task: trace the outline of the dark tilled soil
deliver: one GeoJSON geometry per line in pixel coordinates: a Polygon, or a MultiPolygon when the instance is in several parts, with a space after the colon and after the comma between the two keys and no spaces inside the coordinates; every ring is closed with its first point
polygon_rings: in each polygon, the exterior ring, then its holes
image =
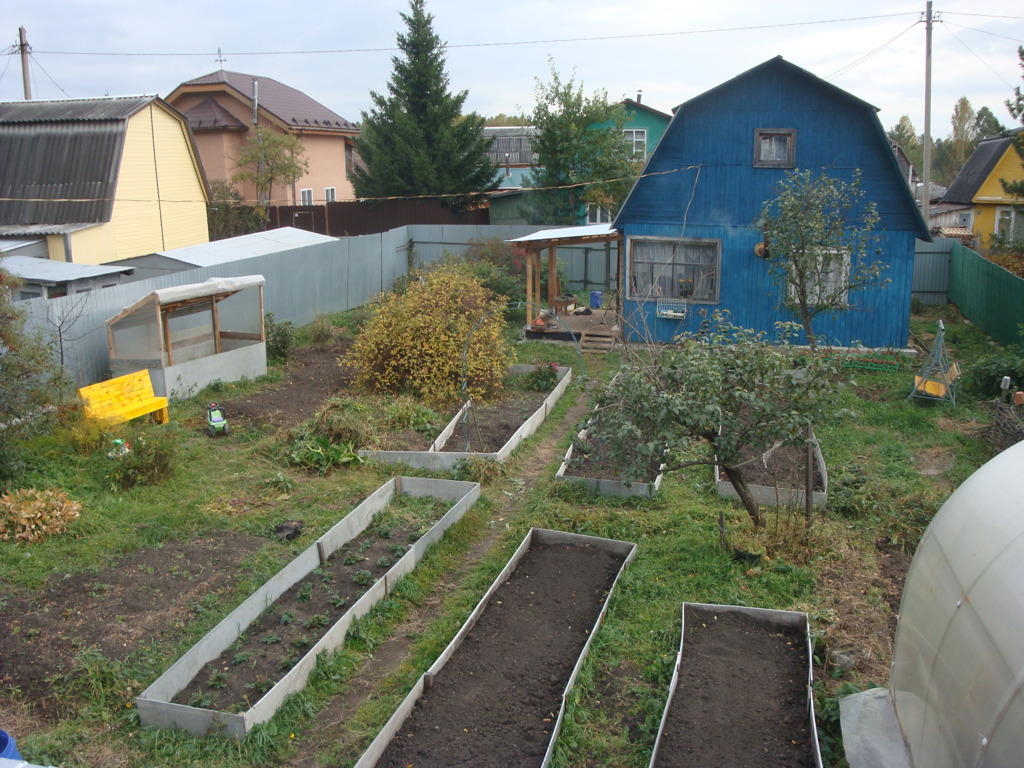
{"type": "Polygon", "coordinates": [[[31,600],[9,594],[0,604],[0,688],[18,688],[35,707],[38,715],[59,718],[70,702],[56,700],[50,693],[49,677],[72,670],[81,651],[94,649],[107,658],[121,660],[146,643],[172,636],[204,611],[203,598],[208,594],[218,594],[235,582],[238,564],[247,556],[266,544],[266,540],[234,534],[215,534],[190,542],[170,542],[161,547],[136,551],[115,566],[98,572],[75,573],[53,578],[31,600]]]}
{"type": "Polygon", "coordinates": [[[434,681],[377,763],[380,768],[437,768],[455,766],[538,766],[543,760],[568,679],[623,560],[589,546],[553,545],[534,548],[526,554],[510,578],[493,596],[472,632],[434,681]]]}
{"type": "Polygon", "coordinates": [[[685,619],[686,632],[677,688],[670,705],[657,756],[657,768],[705,768],[709,766],[742,766],[746,768],[795,768],[814,765],[809,726],[806,685],[808,668],[806,636],[794,628],[768,624],[734,612],[717,614],[688,608],[685,619]]]}
{"type": "MultiPolygon", "coordinates": [[[[597,451],[586,454],[581,453],[574,450],[573,455],[566,470],[566,475],[572,477],[579,477],[595,479],[622,480],[622,471],[609,456],[603,456],[597,451]]],[[[652,462],[645,480],[635,482],[653,482],[659,473],[660,463],[652,462]]]]}
{"type": "Polygon", "coordinates": [[[249,709],[279,680],[285,675],[358,599],[376,581],[407,551],[409,541],[415,537],[409,529],[389,528],[387,539],[369,531],[333,553],[327,562],[289,588],[249,626],[242,636],[216,659],[207,664],[173,700],[177,703],[224,711],[244,711],[249,709]]]}
{"type": "MultiPolygon", "coordinates": [[[[807,453],[804,447],[790,445],[781,445],[770,452],[764,459],[757,457],[747,461],[740,467],[742,474],[748,485],[757,485],[769,487],[778,487],[803,489],[806,484],[806,463],[807,453]]],[[[815,461],[813,482],[815,492],[824,490],[822,476],[815,461]]],[[[753,452],[744,451],[745,459],[753,456],[753,452]]]]}
{"type": "Polygon", "coordinates": [[[510,391],[499,400],[492,403],[474,403],[463,420],[448,440],[443,450],[447,451],[462,452],[467,451],[485,453],[497,452],[511,438],[524,422],[534,414],[550,393],[546,392],[510,391]]]}
{"type": "Polygon", "coordinates": [[[352,339],[339,338],[325,346],[317,345],[295,350],[288,361],[286,380],[273,388],[259,393],[222,402],[230,425],[282,428],[295,426],[312,417],[327,398],[352,389],[356,373],[345,361],[345,357],[352,344],[352,339]]]}

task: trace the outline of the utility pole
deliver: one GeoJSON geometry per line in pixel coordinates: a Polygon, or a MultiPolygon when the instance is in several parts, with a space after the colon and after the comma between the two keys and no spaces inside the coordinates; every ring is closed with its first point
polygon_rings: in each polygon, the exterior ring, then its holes
{"type": "Polygon", "coordinates": [[[926,27],[926,49],[924,121],[923,174],[923,191],[921,209],[926,226],[930,229],[928,222],[930,205],[931,165],[931,71],[932,49],[932,25],[933,21],[932,8],[932,0],[927,0],[925,17],[926,27]]]}
{"type": "Polygon", "coordinates": [[[19,46],[21,60],[23,83],[24,97],[26,101],[32,100],[28,63],[28,54],[31,50],[27,40],[27,34],[26,30],[23,26],[19,28],[19,46]]]}

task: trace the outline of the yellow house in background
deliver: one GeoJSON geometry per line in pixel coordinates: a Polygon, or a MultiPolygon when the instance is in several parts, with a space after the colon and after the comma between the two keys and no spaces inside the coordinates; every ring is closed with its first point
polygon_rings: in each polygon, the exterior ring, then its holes
{"type": "Polygon", "coordinates": [[[208,242],[207,208],[210,194],[199,156],[183,115],[156,96],[0,103],[0,239],[45,239],[45,255],[53,260],[92,265],[208,242]]]}
{"type": "Polygon", "coordinates": [[[1010,197],[1004,192],[1000,179],[1010,182],[1024,180],[1024,162],[1013,146],[1013,140],[1024,128],[1017,128],[1004,137],[989,138],[982,140],[952,183],[943,199],[943,203],[957,203],[971,206],[971,217],[970,228],[979,239],[982,249],[990,248],[993,235],[1024,232],[1024,213],[1014,207],[1024,204],[1021,200],[1010,197]]]}
{"type": "MultiPolygon", "coordinates": [[[[310,205],[355,199],[350,176],[354,159],[353,142],[359,131],[358,127],[304,93],[268,77],[220,70],[180,84],[167,97],[167,101],[185,115],[193,133],[209,179],[229,182],[240,169],[235,164],[244,145],[254,133],[252,126],[255,118],[262,128],[295,136],[304,148],[308,172],[293,184],[283,188],[275,186],[271,191],[272,199],[265,201],[270,205],[310,205]]],[[[255,187],[250,183],[237,183],[236,187],[247,201],[257,203],[255,187]]]]}

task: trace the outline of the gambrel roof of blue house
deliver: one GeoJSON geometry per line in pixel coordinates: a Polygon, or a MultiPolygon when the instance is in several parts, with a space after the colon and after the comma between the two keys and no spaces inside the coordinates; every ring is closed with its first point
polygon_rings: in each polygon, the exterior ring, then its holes
{"type": "Polygon", "coordinates": [[[840,345],[905,346],[909,329],[909,309],[915,238],[929,239],[928,230],[881,125],[874,106],[777,56],[681,104],[612,225],[624,233],[623,293],[627,335],[668,343],[680,332],[695,331],[707,313],[725,310],[736,324],[771,334],[777,322],[796,320],[763,258],[764,232],[758,223],[764,204],[776,197],[787,174],[799,169],[849,182],[859,175],[864,198],[877,206],[880,254],[869,253],[866,260],[886,262],[888,284],[856,291],[845,308],[821,316],[815,323],[815,335],[840,345]]]}
{"type": "MultiPolygon", "coordinates": [[[[780,55],[752,68],[713,88],[673,108],[673,118],[665,133],[666,137],[676,129],[677,125],[695,111],[715,108],[714,102],[724,94],[735,89],[745,81],[765,77],[770,78],[787,74],[805,81],[809,86],[824,89],[831,97],[844,101],[869,116],[875,139],[886,148],[893,172],[899,178],[904,178],[885,131],[877,117],[878,108],[800,67],[787,61],[780,55]]],[[[918,237],[930,240],[927,226],[908,186],[904,184],[907,188],[900,202],[908,216],[915,220],[919,231],[918,237]]],[[[613,226],[620,228],[622,223],[628,220],[630,201],[642,185],[642,177],[623,204],[613,226]]],[[[657,163],[657,156],[661,154],[660,147],[647,163],[643,174],[648,173],[657,163]]],[[[725,136],[712,136],[708,140],[721,141],[727,140],[725,136]]],[[[768,128],[778,126],[762,126],[768,128]]]]}

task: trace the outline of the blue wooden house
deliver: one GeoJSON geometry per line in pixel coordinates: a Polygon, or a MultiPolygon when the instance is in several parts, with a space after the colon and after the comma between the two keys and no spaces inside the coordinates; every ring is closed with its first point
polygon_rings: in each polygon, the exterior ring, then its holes
{"type": "Polygon", "coordinates": [[[849,182],[859,168],[865,199],[875,201],[880,218],[880,260],[888,264],[889,285],[853,292],[848,309],[817,318],[814,331],[821,341],[841,345],[860,343],[870,347],[906,347],[908,336],[915,238],[930,238],[873,106],[777,56],[682,104],[612,225],[624,234],[623,306],[627,339],[667,342],[682,331],[697,331],[703,318],[715,310],[728,310],[732,323],[771,333],[777,320],[798,320],[797,316],[779,305],[778,290],[769,278],[768,263],[754,251],[764,238],[757,221],[765,201],[774,198],[787,171],[796,168],[822,171],[849,182]]]}

